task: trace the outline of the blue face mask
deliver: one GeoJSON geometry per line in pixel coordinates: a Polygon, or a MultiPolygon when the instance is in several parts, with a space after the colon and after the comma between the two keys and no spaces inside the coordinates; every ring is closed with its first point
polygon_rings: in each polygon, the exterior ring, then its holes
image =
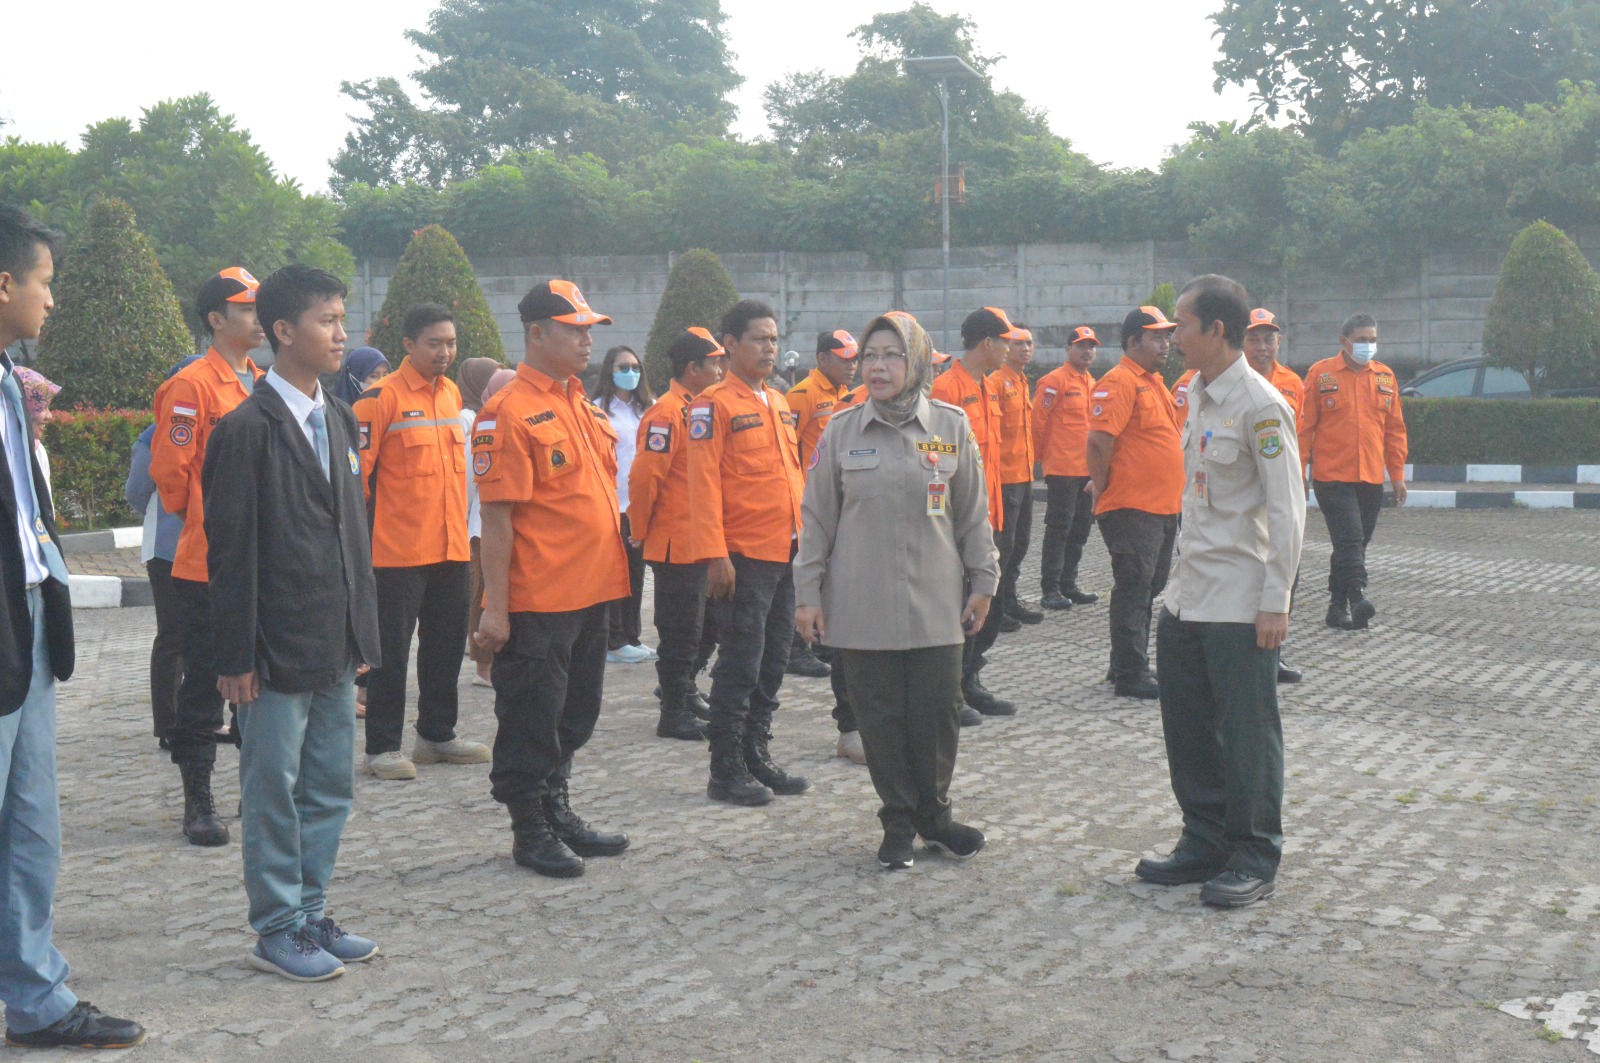
{"type": "Polygon", "coordinates": [[[619,389],[625,391],[632,391],[638,388],[641,378],[641,373],[639,369],[630,369],[628,370],[614,370],[612,377],[614,385],[619,389]]]}

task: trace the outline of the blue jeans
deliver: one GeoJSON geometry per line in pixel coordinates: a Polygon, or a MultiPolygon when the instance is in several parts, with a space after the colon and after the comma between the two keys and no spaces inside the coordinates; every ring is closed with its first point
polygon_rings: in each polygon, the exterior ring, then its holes
{"type": "Polygon", "coordinates": [[[353,670],[337,683],[316,691],[290,694],[263,688],[257,701],[238,707],[242,739],[240,761],[244,875],[251,926],[262,936],[293,929],[322,917],[327,884],[335,864],[342,831],[352,805],[354,740],[356,727],[353,670]]]}
{"type": "Polygon", "coordinates": [[[78,1001],[65,984],[70,967],[52,943],[52,906],[60,860],[60,825],[56,778],[55,735],[55,685],[46,643],[41,596],[37,588],[26,592],[33,626],[32,683],[20,709],[0,718],[0,776],[6,780],[0,806],[0,876],[5,902],[0,908],[0,996],[5,1003],[7,1027],[18,1033],[35,1032],[61,1019],[78,1001]]]}

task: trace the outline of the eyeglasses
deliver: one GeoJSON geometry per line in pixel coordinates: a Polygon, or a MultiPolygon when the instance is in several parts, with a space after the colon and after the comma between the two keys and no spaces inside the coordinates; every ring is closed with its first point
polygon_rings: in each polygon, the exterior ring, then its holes
{"type": "Polygon", "coordinates": [[[898,352],[871,352],[860,355],[862,364],[880,363],[890,365],[895,363],[906,364],[908,359],[906,354],[898,352]]]}

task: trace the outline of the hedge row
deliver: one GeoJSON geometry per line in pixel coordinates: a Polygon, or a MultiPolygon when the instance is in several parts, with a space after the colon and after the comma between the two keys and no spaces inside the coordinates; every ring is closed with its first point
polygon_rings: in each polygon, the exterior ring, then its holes
{"type": "Polygon", "coordinates": [[[1600,463],[1600,400],[1585,399],[1507,400],[1456,399],[1417,399],[1406,399],[1403,408],[1409,439],[1409,461],[1414,464],[1445,465],[1478,464],[1503,464],[1553,466],[1600,463]]]}
{"type": "Polygon", "coordinates": [[[94,410],[81,407],[69,412],[56,412],[43,428],[43,441],[50,458],[53,497],[58,525],[63,532],[141,524],[144,514],[133,514],[122,498],[133,445],[140,432],[154,419],[149,410],[94,410]]]}

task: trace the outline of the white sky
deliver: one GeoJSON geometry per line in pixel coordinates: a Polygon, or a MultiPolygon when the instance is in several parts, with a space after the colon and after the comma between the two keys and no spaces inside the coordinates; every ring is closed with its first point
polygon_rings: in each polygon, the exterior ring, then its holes
{"type": "MultiPolygon", "coordinates": [[[[104,19],[101,0],[65,0],[61,4],[9,3],[0,23],[6,43],[0,53],[0,113],[8,122],[2,133],[33,141],[63,141],[75,147],[80,132],[92,122],[119,115],[133,118],[159,100],[206,91],[251,134],[280,170],[314,192],[326,189],[329,161],[341,147],[354,103],[338,93],[339,81],[408,74],[420,64],[403,31],[424,26],[436,0],[390,0],[369,5],[309,0],[274,0],[266,17],[229,14],[212,0],[161,0],[159,18],[124,10],[129,25],[117,26],[104,19]],[[99,30],[79,32],[91,20],[99,30]]],[[[979,52],[1007,57],[992,71],[996,84],[1047,110],[1054,129],[1095,160],[1119,166],[1154,166],[1170,145],[1186,140],[1189,121],[1245,118],[1250,111],[1245,93],[1231,87],[1221,98],[1212,91],[1215,45],[1207,18],[1221,0],[1068,0],[1053,4],[1036,0],[932,0],[937,11],[974,16],[979,52]]],[[[806,0],[800,5],[763,0],[722,0],[730,44],[746,82],[734,98],[741,111],[735,130],[747,139],[765,132],[761,93],[767,84],[795,71],[822,68],[834,74],[851,71],[860,53],[847,33],[880,10],[903,10],[912,0],[806,0]]]]}

